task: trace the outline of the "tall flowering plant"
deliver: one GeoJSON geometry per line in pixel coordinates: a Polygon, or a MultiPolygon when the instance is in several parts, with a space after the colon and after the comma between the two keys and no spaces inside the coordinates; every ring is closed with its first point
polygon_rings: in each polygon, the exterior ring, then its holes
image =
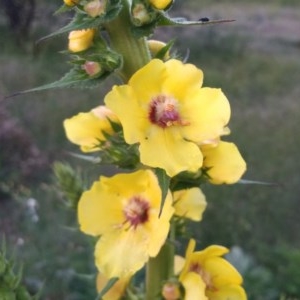
{"type": "MultiPolygon", "coordinates": [[[[173,42],[165,43],[149,39],[157,26],[187,26],[226,22],[231,20],[210,20],[189,21],[183,18],[170,18],[167,12],[173,4],[171,0],[65,0],[59,12],[74,11],[74,17],[70,23],[50,36],[69,32],[68,50],[74,67],[59,81],[34,89],[38,90],[56,87],[93,87],[112,74],[117,75],[123,83],[112,87],[103,100],[104,104],[66,119],[63,123],[67,138],[83,152],[80,156],[100,163],[116,165],[120,171],[112,177],[100,176],[87,191],[77,186],[76,193],[68,193],[77,211],[80,229],[83,233],[95,237],[95,262],[98,272],[95,284],[98,291],[98,299],[111,300],[124,299],[207,300],[247,300],[240,273],[223,257],[229,250],[219,245],[212,245],[202,250],[195,250],[196,242],[192,237],[188,245],[185,258],[176,255],[178,241],[189,221],[201,222],[207,203],[201,188],[202,183],[221,184],[232,184],[238,182],[246,169],[246,165],[235,143],[222,140],[231,133],[228,127],[231,112],[230,103],[221,89],[203,86],[203,73],[201,69],[172,55],[173,42]]],[[[62,169],[56,169],[58,176],[62,181],[71,174],[62,169]]]]}

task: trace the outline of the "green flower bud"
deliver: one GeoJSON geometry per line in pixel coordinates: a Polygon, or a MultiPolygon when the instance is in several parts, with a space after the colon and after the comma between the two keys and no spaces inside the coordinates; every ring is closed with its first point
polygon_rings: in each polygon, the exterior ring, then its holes
{"type": "Polygon", "coordinates": [[[143,3],[137,3],[133,6],[132,10],[132,14],[133,22],[136,26],[141,26],[150,22],[151,22],[151,17],[147,9],[143,3]]]}

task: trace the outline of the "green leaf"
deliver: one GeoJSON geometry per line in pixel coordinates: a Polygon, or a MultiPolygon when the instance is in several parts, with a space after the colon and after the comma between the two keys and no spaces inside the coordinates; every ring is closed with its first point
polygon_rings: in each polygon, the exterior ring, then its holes
{"type": "Polygon", "coordinates": [[[155,173],[158,179],[158,182],[162,192],[162,198],[160,210],[159,216],[161,214],[164,203],[169,189],[170,179],[170,177],[166,174],[165,170],[158,168],[156,168],[155,171],[155,173]]]}
{"type": "Polygon", "coordinates": [[[91,163],[98,164],[101,162],[101,158],[99,157],[97,157],[90,155],[81,154],[70,152],[67,153],[74,157],[82,160],[87,161],[91,163]]]}
{"type": "Polygon", "coordinates": [[[109,280],[105,286],[102,290],[98,295],[96,299],[97,300],[101,300],[101,299],[113,286],[118,280],[119,279],[115,277],[110,279],[109,280]]]}
{"type": "Polygon", "coordinates": [[[163,60],[164,60],[165,57],[168,52],[173,46],[175,42],[175,41],[173,38],[171,41],[166,44],[163,48],[159,50],[157,54],[156,53],[155,58],[157,58],[163,60]]]}
{"type": "Polygon", "coordinates": [[[232,22],[236,20],[229,19],[213,20],[209,20],[205,18],[201,19],[200,19],[197,21],[190,21],[185,18],[180,17],[174,18],[170,18],[165,12],[161,12],[161,17],[159,20],[157,25],[160,26],[185,26],[204,25],[208,25],[232,22]]]}
{"type": "Polygon", "coordinates": [[[71,10],[74,8],[72,7],[70,7],[64,4],[65,5],[63,5],[58,9],[54,12],[54,15],[60,14],[71,10]]]}
{"type": "Polygon", "coordinates": [[[60,80],[47,84],[34,88],[23,91],[17,92],[13,94],[6,96],[4,99],[12,98],[13,97],[23,94],[51,89],[56,88],[79,88],[84,89],[89,88],[93,88],[95,87],[105,80],[111,73],[109,72],[104,72],[100,77],[94,78],[87,78],[86,74],[79,74],[78,71],[78,66],[76,66],[63,76],[60,80]]]}
{"type": "Polygon", "coordinates": [[[97,17],[92,17],[88,15],[85,13],[78,11],[72,20],[69,24],[54,32],[44,37],[37,42],[39,42],[52,37],[68,32],[75,30],[79,30],[93,28],[97,28],[101,25],[110,21],[117,17],[120,12],[122,8],[122,5],[120,4],[120,0],[113,0],[109,2],[106,13],[97,17]]]}

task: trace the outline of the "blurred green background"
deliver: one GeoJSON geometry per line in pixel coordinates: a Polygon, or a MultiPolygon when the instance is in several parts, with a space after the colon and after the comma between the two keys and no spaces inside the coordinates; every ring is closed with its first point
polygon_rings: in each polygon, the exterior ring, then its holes
{"type": "MultiPolygon", "coordinates": [[[[243,274],[249,299],[253,300],[300,299],[300,161],[299,157],[300,141],[299,135],[300,115],[300,4],[299,0],[250,1],[177,1],[170,15],[196,19],[207,17],[214,19],[235,19],[235,22],[220,25],[183,28],[159,28],[153,37],[166,41],[176,36],[175,48],[179,56],[184,57],[189,53],[188,61],[203,69],[205,76],[204,86],[221,87],[231,103],[232,115],[230,126],[232,132],[228,139],[236,143],[248,164],[248,169],[244,179],[275,183],[271,185],[250,185],[214,186],[208,185],[203,187],[209,204],[202,223],[192,225],[191,231],[197,235],[199,249],[211,244],[221,244],[232,249],[229,258],[243,274]]],[[[94,299],[95,295],[93,277],[84,275],[96,273],[90,239],[76,230],[76,214],[66,207],[64,200],[53,180],[52,163],[58,159],[74,165],[78,162],[67,154],[78,149],[66,140],[62,126],[63,120],[81,111],[87,111],[102,102],[103,97],[115,81],[111,78],[96,90],[83,90],[65,89],[27,94],[0,101],[0,235],[5,235],[8,249],[15,251],[16,261],[24,263],[24,283],[32,293],[42,289],[42,299],[68,299],[73,300],[94,299]]],[[[37,40],[67,23],[71,15],[53,15],[61,1],[10,1],[16,4],[16,16],[8,18],[9,12],[5,10],[6,0],[0,0],[0,97],[57,80],[68,70],[67,57],[58,52],[67,49],[67,35],[36,44],[37,40]]],[[[106,173],[106,168],[90,166],[80,171],[89,181],[99,173],[106,173]]]]}

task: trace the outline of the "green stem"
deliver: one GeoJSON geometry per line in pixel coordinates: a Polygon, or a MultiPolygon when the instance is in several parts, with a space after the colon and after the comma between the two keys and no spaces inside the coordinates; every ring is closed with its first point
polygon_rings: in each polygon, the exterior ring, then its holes
{"type": "Polygon", "coordinates": [[[109,35],[111,43],[111,47],[120,54],[122,55],[123,59],[123,63],[121,68],[119,71],[120,75],[126,83],[134,73],[139,69],[149,62],[151,58],[149,50],[147,43],[146,38],[136,38],[133,34],[131,30],[132,25],[130,21],[130,8],[127,0],[122,0],[123,7],[118,17],[110,22],[106,25],[106,29],[109,35]]]}
{"type": "Polygon", "coordinates": [[[154,300],[161,299],[161,294],[163,283],[174,275],[174,253],[175,253],[173,244],[168,242],[161,249],[159,253],[156,257],[150,259],[147,264],[146,271],[146,295],[145,300],[154,300]]]}

